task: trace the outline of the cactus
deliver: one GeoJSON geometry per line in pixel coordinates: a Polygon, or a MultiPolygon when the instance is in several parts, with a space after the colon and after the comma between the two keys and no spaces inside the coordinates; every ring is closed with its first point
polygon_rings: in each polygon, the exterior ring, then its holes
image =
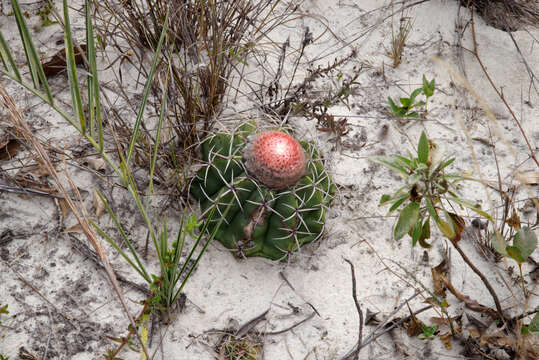
{"type": "Polygon", "coordinates": [[[289,135],[280,131],[270,131],[258,132],[253,123],[246,123],[231,133],[216,133],[204,140],[201,146],[203,159],[205,163],[191,183],[190,192],[200,202],[202,214],[206,215],[215,207],[213,219],[209,220],[208,228],[212,232],[228,207],[223,221],[215,236],[224,246],[234,251],[237,256],[261,256],[275,260],[285,260],[291,252],[299,249],[302,245],[318,239],[323,232],[326,209],[332,198],[335,187],[314,144],[302,141],[298,142],[289,135]]]}

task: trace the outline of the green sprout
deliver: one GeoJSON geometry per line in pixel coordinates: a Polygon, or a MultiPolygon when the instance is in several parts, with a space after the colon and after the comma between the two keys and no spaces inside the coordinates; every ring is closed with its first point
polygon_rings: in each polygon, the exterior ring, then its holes
{"type": "Polygon", "coordinates": [[[434,338],[434,336],[437,330],[437,326],[435,325],[430,327],[423,324],[421,324],[422,328],[422,333],[418,335],[418,338],[421,339],[430,339],[434,338]]]}
{"type": "Polygon", "coordinates": [[[388,101],[392,114],[398,117],[413,118],[420,118],[420,113],[413,109],[425,106],[424,108],[423,116],[427,114],[427,104],[430,97],[433,96],[435,88],[435,79],[428,81],[423,74],[422,83],[423,81],[423,86],[412,91],[409,97],[402,97],[399,99],[401,104],[400,106],[396,104],[394,100],[390,97],[388,97],[388,101]],[[425,95],[425,100],[416,101],[416,98],[421,94],[425,95]]]}

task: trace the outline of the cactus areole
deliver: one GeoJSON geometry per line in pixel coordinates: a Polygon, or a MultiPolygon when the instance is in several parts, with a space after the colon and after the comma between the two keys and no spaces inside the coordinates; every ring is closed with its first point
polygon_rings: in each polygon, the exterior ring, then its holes
{"type": "Polygon", "coordinates": [[[334,186],[329,175],[325,170],[323,161],[314,145],[306,142],[299,142],[285,132],[277,131],[269,131],[257,132],[254,123],[246,123],[231,134],[217,133],[207,138],[202,144],[202,156],[205,164],[192,181],[190,189],[191,193],[200,203],[203,214],[208,216],[214,208],[212,219],[207,219],[209,232],[214,231],[221,217],[223,220],[215,236],[224,246],[234,251],[237,256],[261,256],[276,260],[283,260],[303,245],[319,238],[323,234],[325,214],[334,192],[334,186]]]}

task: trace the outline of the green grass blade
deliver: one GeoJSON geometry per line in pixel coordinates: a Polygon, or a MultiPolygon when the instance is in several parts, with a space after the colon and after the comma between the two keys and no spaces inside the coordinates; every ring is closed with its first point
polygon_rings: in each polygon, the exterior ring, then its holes
{"type": "Polygon", "coordinates": [[[54,102],[51,92],[38,55],[32,40],[26,23],[18,2],[18,0],[12,0],[11,2],[13,11],[24,48],[30,72],[35,89],[40,89],[40,82],[43,86],[47,97],[47,102],[52,105],[54,102]]]}
{"type": "Polygon", "coordinates": [[[155,51],[154,56],[148,77],[146,81],[145,87],[143,93],[141,105],[138,112],[137,117],[131,138],[126,159],[126,163],[128,166],[133,153],[135,144],[137,140],[139,130],[146,106],[153,79],[157,65],[160,55],[162,46],[164,42],[168,27],[169,21],[169,11],[167,11],[163,27],[157,47],[155,51]]]}
{"type": "Polygon", "coordinates": [[[148,193],[150,197],[153,190],[153,179],[157,157],[160,141],[160,137],[165,114],[166,110],[167,100],[166,102],[167,92],[167,88],[168,82],[166,80],[161,100],[161,104],[160,113],[155,141],[151,162],[150,167],[150,176],[148,188],[148,193]]]}
{"type": "Polygon", "coordinates": [[[103,231],[92,219],[89,219],[89,221],[103,238],[112,246],[116,249],[119,253],[133,268],[135,270],[144,278],[144,274],[143,272],[129,257],[110,236],[103,231]]]}
{"type": "MultiPolygon", "coordinates": [[[[122,238],[128,246],[130,252],[138,265],[133,264],[131,260],[126,255],[122,255],[133,267],[149,284],[152,281],[140,259],[138,256],[136,251],[132,245],[123,228],[121,224],[116,216],[110,207],[105,197],[97,190],[95,191],[104,205],[106,210],[111,217],[122,238]]],[[[112,239],[110,241],[107,239],[115,248],[118,246],[112,239]]],[[[108,236],[102,235],[106,238],[108,236]]],[[[95,228],[99,231],[98,227],[95,228]]]]}
{"type": "Polygon", "coordinates": [[[86,134],[86,124],[78,81],[76,66],[75,55],[68,11],[67,0],[63,0],[63,8],[65,28],[65,49],[66,55],[67,71],[71,95],[74,116],[79,120],[80,128],[77,129],[83,134],[86,134]]]}
{"type": "Polygon", "coordinates": [[[103,134],[101,113],[100,98],[99,84],[97,68],[97,58],[95,45],[93,24],[91,17],[91,12],[89,0],[85,0],[86,31],[86,43],[87,47],[86,54],[88,61],[89,68],[87,80],[88,90],[88,113],[90,136],[95,137],[96,125],[98,135],[99,151],[103,152],[103,134]]]}
{"type": "Polygon", "coordinates": [[[6,71],[12,73],[18,82],[22,82],[21,76],[15,63],[8,45],[0,31],[0,58],[5,67],[6,71]]]}

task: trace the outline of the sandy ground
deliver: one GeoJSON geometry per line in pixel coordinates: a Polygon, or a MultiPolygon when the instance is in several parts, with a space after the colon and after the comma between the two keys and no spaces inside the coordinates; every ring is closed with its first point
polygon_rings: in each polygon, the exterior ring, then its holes
{"type": "MultiPolygon", "coordinates": [[[[333,141],[334,135],[317,131],[315,119],[289,118],[300,138],[317,141],[328,161],[328,167],[339,189],[327,219],[327,230],[323,240],[305,247],[285,264],[257,258],[238,261],[218,243],[212,244],[185,290],[187,301],[184,309],[170,326],[155,327],[151,349],[158,358],[176,360],[214,359],[210,349],[218,338],[207,331],[240,326],[269,310],[259,328],[276,333],[318,312],[310,319],[288,331],[264,337],[264,359],[342,359],[357,341],[359,320],[353,300],[350,269],[344,258],[356,265],[358,297],[364,311],[379,312],[378,319],[383,319],[418,290],[422,292],[408,304],[416,311],[429,296],[402,268],[406,269],[428,288],[432,288],[431,267],[437,265],[449,243],[433,230],[433,247],[426,256],[422,248],[412,248],[407,238],[397,243],[391,238],[395,217],[383,217],[387,209],[377,207],[380,196],[398,188],[401,181],[387,170],[368,161],[366,157],[382,153],[391,154],[413,149],[422,130],[457,157],[452,169],[462,171],[475,168],[471,145],[485,180],[498,181],[492,147],[479,140],[467,141],[466,134],[473,139],[489,139],[488,119],[484,111],[451,71],[464,72],[473,89],[495,114],[500,131],[495,147],[502,181],[506,186],[517,185],[512,171],[537,171],[522,135],[471,53],[457,50],[458,32],[468,23],[470,13],[451,0],[433,0],[409,7],[403,14],[413,19],[413,25],[400,67],[394,69],[387,55],[391,38],[391,22],[398,23],[401,13],[393,15],[386,1],[311,1],[300,2],[297,13],[307,15],[268,34],[274,42],[289,40],[296,49],[307,25],[316,41],[308,47],[297,78],[305,76],[308,62],[324,65],[356,48],[359,56],[341,70],[345,73],[354,66],[371,65],[358,77],[358,85],[347,106],[339,103],[328,111],[337,118],[346,118],[349,131],[341,140],[357,146],[339,146],[333,141]],[[399,122],[388,113],[387,96],[399,97],[419,86],[423,74],[437,80],[427,119],[399,122]]],[[[67,234],[62,230],[76,224],[72,215],[62,220],[57,204],[49,198],[0,192],[0,304],[9,304],[9,312],[0,328],[0,354],[16,360],[21,347],[40,359],[47,348],[47,359],[99,359],[114,343],[106,338],[126,335],[128,323],[102,270],[73,248],[74,242],[85,239],[79,234],[67,234]]],[[[522,58],[508,34],[485,24],[481,18],[476,17],[476,33],[482,62],[516,114],[536,153],[539,139],[539,99],[522,58]]],[[[439,339],[421,341],[407,336],[401,328],[376,340],[361,351],[360,359],[461,359],[462,344],[454,341],[448,351],[439,339]]],[[[55,113],[3,78],[2,83],[17,102],[38,137],[70,152],[81,147],[74,133],[55,113]]],[[[504,306],[513,316],[521,311],[522,295],[516,282],[518,269],[512,261],[496,263],[485,261],[470,236],[463,237],[462,246],[470,258],[488,276],[504,306]],[[506,266],[514,268],[510,275],[506,266]]],[[[495,306],[485,286],[453,249],[451,256],[451,279],[456,288],[488,307],[495,306]]],[[[512,34],[532,72],[539,75],[539,29],[527,26],[512,34]]],[[[118,207],[140,249],[146,235],[140,218],[132,215],[136,210],[123,192],[114,189],[113,197],[125,206],[118,207]]],[[[499,194],[478,184],[468,184],[461,190],[464,198],[482,203],[484,209],[500,206],[499,194]],[[487,202],[487,191],[494,203],[487,202]]],[[[70,165],[68,171],[83,192],[88,209],[92,209],[92,194],[97,182],[95,175],[70,165]]],[[[62,46],[60,29],[52,25],[36,32],[41,51],[50,56],[62,46]]],[[[144,294],[127,286],[123,287],[132,314],[138,313],[144,294]]],[[[132,281],[141,282],[120,257],[109,251],[116,271],[132,281]]],[[[3,17],[0,24],[8,42],[17,43],[15,20],[3,17]]],[[[517,189],[518,208],[524,208],[526,198],[539,196],[537,185],[517,189]]],[[[247,97],[225,110],[225,115],[254,107],[247,97]]],[[[67,101],[65,75],[58,75],[50,81],[67,101]]],[[[449,294],[450,314],[462,314],[465,305],[449,294]]],[[[13,173],[18,161],[0,161],[3,170],[13,173]]],[[[470,50],[473,46],[470,31],[465,31],[461,44],[470,50]]],[[[128,350],[119,354],[122,359],[140,359],[138,352],[128,350]]],[[[113,222],[104,214],[99,223],[112,232],[113,222]]],[[[535,222],[534,211],[520,214],[523,222],[535,222]]],[[[166,215],[173,230],[179,214],[171,211],[166,215]]],[[[417,316],[428,324],[436,312],[429,311],[417,316]]],[[[539,305],[536,289],[527,308],[539,305]]],[[[322,90],[330,87],[334,78],[319,82],[322,90]]],[[[475,216],[463,210],[468,225],[475,216]]],[[[77,19],[74,28],[82,29],[83,19],[77,19]]],[[[149,254],[148,264],[155,268],[155,259],[149,254]]],[[[375,328],[365,325],[365,337],[375,328]]],[[[24,61],[23,51],[17,53],[17,61],[24,61]]],[[[409,315],[405,306],[396,315],[409,315]]],[[[256,77],[255,67],[246,75],[256,77]]],[[[527,275],[529,288],[536,286],[527,275]]],[[[523,273],[528,274],[531,269],[527,264],[523,273]]],[[[134,95],[143,89],[132,89],[134,95]]],[[[249,116],[260,116],[253,110],[249,116]]]]}

